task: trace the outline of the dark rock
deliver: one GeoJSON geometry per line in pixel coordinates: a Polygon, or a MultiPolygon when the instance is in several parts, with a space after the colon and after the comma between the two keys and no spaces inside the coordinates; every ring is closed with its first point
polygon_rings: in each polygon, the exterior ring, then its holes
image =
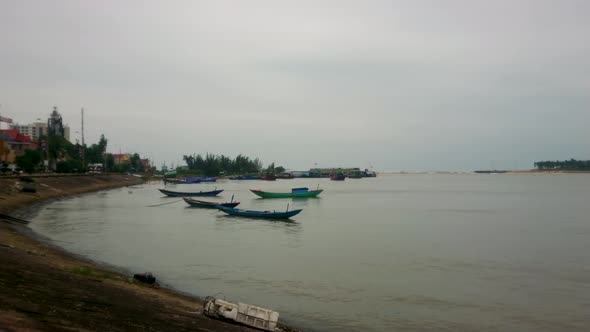
{"type": "Polygon", "coordinates": [[[134,274],[133,278],[143,283],[151,284],[155,284],[156,280],[156,278],[149,272],[145,272],[147,273],[134,274]]]}

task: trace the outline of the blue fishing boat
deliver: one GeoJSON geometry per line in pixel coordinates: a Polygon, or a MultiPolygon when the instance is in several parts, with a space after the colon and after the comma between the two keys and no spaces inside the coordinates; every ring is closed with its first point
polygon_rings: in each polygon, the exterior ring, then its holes
{"type": "Polygon", "coordinates": [[[170,179],[164,178],[164,183],[183,184],[197,184],[203,182],[216,182],[216,178],[210,177],[202,178],[204,177],[189,177],[185,179],[170,179]]]}
{"type": "Polygon", "coordinates": [[[250,191],[259,196],[263,198],[300,198],[317,197],[324,189],[319,189],[310,191],[307,187],[303,187],[301,188],[294,188],[289,192],[267,192],[260,190],[249,189],[250,191]]]}
{"type": "Polygon", "coordinates": [[[303,209],[298,209],[294,210],[281,212],[273,211],[267,211],[247,210],[235,208],[231,208],[220,206],[216,207],[221,211],[226,213],[230,215],[244,217],[254,218],[275,219],[287,219],[296,215],[300,213],[303,209]]]}
{"type": "Polygon", "coordinates": [[[224,190],[203,191],[195,192],[181,192],[173,191],[162,189],[158,189],[159,191],[168,196],[175,197],[184,197],[205,196],[216,196],[224,190]]]}
{"type": "Polygon", "coordinates": [[[200,182],[216,182],[216,178],[212,177],[206,177],[204,178],[199,178],[200,180],[200,182]]]}

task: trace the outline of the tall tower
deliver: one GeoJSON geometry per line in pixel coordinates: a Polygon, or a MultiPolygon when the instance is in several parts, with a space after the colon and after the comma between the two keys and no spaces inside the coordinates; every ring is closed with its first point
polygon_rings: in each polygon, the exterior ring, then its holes
{"type": "Polygon", "coordinates": [[[53,111],[50,116],[48,120],[47,127],[48,125],[48,135],[58,135],[63,137],[64,135],[64,128],[62,118],[58,111],[57,110],[57,106],[54,106],[53,111]]]}

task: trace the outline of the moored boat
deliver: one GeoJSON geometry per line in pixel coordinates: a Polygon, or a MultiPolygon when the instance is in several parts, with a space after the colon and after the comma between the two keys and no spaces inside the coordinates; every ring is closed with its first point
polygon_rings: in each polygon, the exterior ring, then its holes
{"type": "Polygon", "coordinates": [[[204,178],[199,178],[200,180],[200,182],[216,182],[216,178],[212,177],[206,177],[204,178]]]}
{"type": "Polygon", "coordinates": [[[330,180],[341,181],[345,180],[345,175],[341,172],[335,172],[333,169],[330,173],[330,180]]]}
{"type": "Polygon", "coordinates": [[[230,215],[243,217],[254,218],[277,219],[287,219],[300,213],[303,209],[299,209],[288,211],[283,212],[269,211],[247,210],[235,208],[220,207],[217,208],[221,211],[226,213],[230,215]]]}
{"type": "Polygon", "coordinates": [[[289,192],[267,192],[260,190],[249,189],[250,191],[262,198],[298,198],[317,197],[324,189],[319,189],[310,191],[309,189],[304,187],[305,188],[294,188],[289,192]]]}
{"type": "Polygon", "coordinates": [[[260,176],[256,175],[240,175],[236,176],[232,176],[228,178],[231,180],[256,180],[260,179],[260,176]]]}
{"type": "Polygon", "coordinates": [[[158,189],[159,191],[168,196],[175,197],[184,197],[205,196],[216,196],[224,190],[219,190],[208,191],[190,192],[181,192],[173,191],[162,189],[158,189]]]}
{"type": "Polygon", "coordinates": [[[183,197],[184,201],[192,207],[207,208],[216,208],[220,206],[224,207],[233,208],[240,204],[240,202],[227,202],[223,203],[198,200],[186,197],[183,197]]]}

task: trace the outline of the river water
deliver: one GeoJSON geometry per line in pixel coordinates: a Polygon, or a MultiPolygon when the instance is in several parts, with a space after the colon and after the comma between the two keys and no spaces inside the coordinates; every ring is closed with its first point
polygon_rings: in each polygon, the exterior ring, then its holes
{"type": "Polygon", "coordinates": [[[177,198],[165,198],[156,188],[165,188],[161,182],[89,194],[44,205],[34,215],[31,228],[72,252],[135,272],[151,271],[160,282],[200,297],[222,293],[228,301],[245,302],[280,311],[281,321],[312,331],[585,331],[590,330],[590,176],[583,174],[512,174],[490,175],[456,174],[386,174],[375,178],[351,179],[341,182],[319,179],[278,180],[274,182],[225,180],[212,184],[166,185],[166,189],[190,191],[224,189],[220,201],[229,201],[232,195],[241,202],[240,208],[267,210],[304,209],[291,223],[231,217],[214,210],[191,208],[177,198]],[[260,199],[247,190],[287,191],[294,187],[315,187],[326,189],[317,199],[260,199]]]}

